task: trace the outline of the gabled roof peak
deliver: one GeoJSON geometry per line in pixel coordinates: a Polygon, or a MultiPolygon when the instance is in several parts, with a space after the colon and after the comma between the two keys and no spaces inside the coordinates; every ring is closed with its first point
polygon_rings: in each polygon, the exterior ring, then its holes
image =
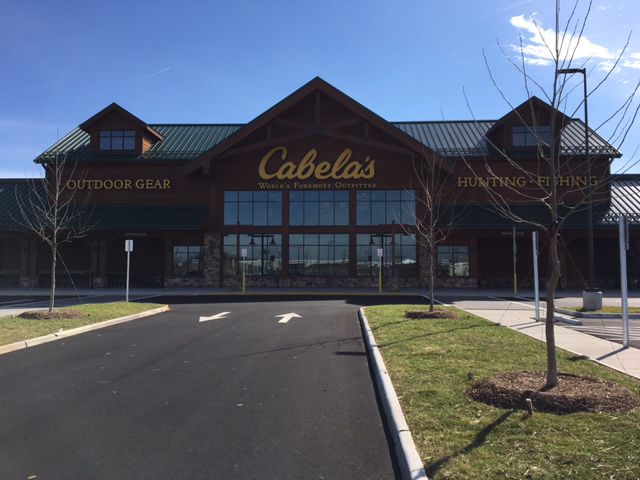
{"type": "MultiPolygon", "coordinates": [[[[337,102],[357,115],[386,133],[391,137],[413,151],[420,152],[425,150],[425,145],[421,144],[412,137],[332,85],[320,77],[316,76],[309,81],[243,126],[231,136],[201,155],[196,161],[186,167],[186,173],[190,174],[198,170],[208,172],[210,161],[224,151],[245,138],[311,94],[318,92],[337,102]]],[[[435,156],[434,151],[426,147],[435,156]]]]}
{"type": "Polygon", "coordinates": [[[162,140],[163,138],[159,133],[147,125],[148,124],[115,102],[113,102],[79,125],[79,128],[89,133],[89,129],[102,118],[111,113],[116,112],[131,120],[136,123],[141,127],[146,129],[148,133],[149,133],[158,140],[162,140]]]}
{"type": "Polygon", "coordinates": [[[557,114],[559,120],[563,126],[569,124],[572,119],[559,110],[554,108],[548,103],[535,95],[533,95],[508,112],[496,121],[494,125],[485,133],[488,137],[505,123],[516,116],[519,120],[523,120],[527,124],[527,119],[523,119],[519,112],[526,109],[533,105],[538,106],[550,112],[554,110],[557,114]]]}

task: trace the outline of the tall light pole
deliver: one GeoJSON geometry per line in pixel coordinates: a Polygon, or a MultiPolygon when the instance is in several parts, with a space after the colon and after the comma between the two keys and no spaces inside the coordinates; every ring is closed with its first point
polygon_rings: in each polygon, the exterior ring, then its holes
{"type": "Polygon", "coordinates": [[[598,310],[602,308],[602,293],[595,288],[594,244],[593,231],[592,196],[591,171],[590,148],[589,141],[588,106],[587,75],[586,68],[568,68],[557,70],[557,74],[574,74],[578,73],[583,75],[584,99],[584,120],[585,152],[587,167],[587,230],[588,252],[588,285],[585,293],[583,291],[583,308],[586,310],[598,310]]]}

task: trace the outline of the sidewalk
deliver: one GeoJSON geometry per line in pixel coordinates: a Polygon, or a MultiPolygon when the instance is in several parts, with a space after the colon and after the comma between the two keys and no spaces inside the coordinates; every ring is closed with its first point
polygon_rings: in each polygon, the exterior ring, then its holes
{"type": "MultiPolygon", "coordinates": [[[[634,377],[640,378],[640,350],[632,347],[625,349],[619,344],[564,327],[556,323],[555,329],[556,346],[574,353],[588,357],[597,362],[634,377]]],[[[545,342],[545,332],[544,323],[535,321],[533,308],[519,301],[502,300],[494,297],[483,299],[452,301],[448,303],[485,319],[508,327],[542,341],[545,342]]],[[[544,315],[544,309],[541,309],[541,315],[544,315]]]]}

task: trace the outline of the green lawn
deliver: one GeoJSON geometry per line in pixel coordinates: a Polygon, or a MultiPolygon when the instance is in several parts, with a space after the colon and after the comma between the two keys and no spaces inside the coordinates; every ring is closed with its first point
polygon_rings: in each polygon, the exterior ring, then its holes
{"type": "MultiPolygon", "coordinates": [[[[551,479],[640,479],[640,409],[628,414],[581,414],[559,415],[536,413],[531,417],[524,412],[496,408],[469,400],[463,392],[468,385],[495,372],[526,370],[545,370],[545,344],[526,336],[463,312],[454,320],[409,320],[402,317],[407,309],[417,309],[425,306],[393,305],[366,308],[366,313],[392,379],[429,477],[453,479],[484,478],[517,479],[528,478],[551,479]],[[474,380],[468,381],[468,372],[473,374],[474,380]]],[[[640,393],[640,382],[567,352],[559,351],[560,371],[595,376],[618,381],[636,393],[640,393]]]]}
{"type": "MultiPolygon", "coordinates": [[[[571,307],[566,307],[567,309],[586,313],[613,313],[622,314],[622,307],[616,306],[605,306],[599,310],[585,310],[581,307],[577,306],[573,306],[571,307]]],[[[629,307],[628,309],[629,313],[640,313],[640,307],[629,307]]]]}
{"type": "Polygon", "coordinates": [[[65,330],[127,315],[136,313],[163,306],[158,304],[148,303],[137,303],[115,302],[113,303],[88,304],[60,309],[61,310],[73,310],[83,312],[83,316],[78,318],[54,320],[36,320],[8,317],[0,317],[0,346],[18,341],[25,340],[56,332],[61,329],[65,330]]]}

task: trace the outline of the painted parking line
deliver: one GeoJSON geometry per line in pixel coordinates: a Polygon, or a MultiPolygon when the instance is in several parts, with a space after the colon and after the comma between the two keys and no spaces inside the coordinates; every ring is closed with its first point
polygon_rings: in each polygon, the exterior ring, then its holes
{"type": "Polygon", "coordinates": [[[280,324],[286,324],[293,318],[302,318],[302,316],[292,312],[293,313],[282,314],[274,316],[277,318],[281,317],[279,318],[281,319],[277,322],[280,324]]]}
{"type": "Polygon", "coordinates": [[[231,312],[226,311],[210,316],[200,316],[199,319],[199,323],[200,323],[208,321],[222,319],[227,317],[231,312]]]}

